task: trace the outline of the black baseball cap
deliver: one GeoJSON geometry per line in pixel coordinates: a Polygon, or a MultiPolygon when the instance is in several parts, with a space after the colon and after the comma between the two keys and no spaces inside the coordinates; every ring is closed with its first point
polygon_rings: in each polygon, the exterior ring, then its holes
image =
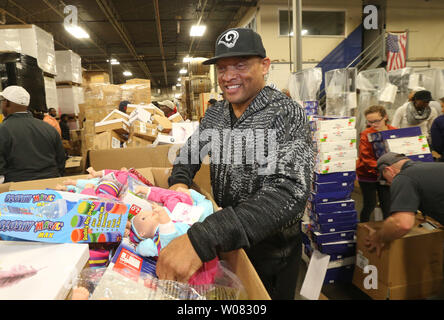
{"type": "Polygon", "coordinates": [[[394,164],[401,160],[405,159],[409,159],[410,160],[405,154],[401,154],[392,152],[387,152],[377,159],[377,167],[379,175],[378,176],[378,180],[385,180],[384,175],[383,177],[383,172],[385,168],[394,164]]]}
{"type": "Polygon", "coordinates": [[[245,28],[233,28],[225,31],[217,38],[215,48],[215,55],[214,57],[203,62],[204,65],[215,64],[218,59],[222,58],[244,56],[259,56],[265,59],[266,55],[266,51],[263,45],[262,40],[260,35],[251,29],[245,28]]]}

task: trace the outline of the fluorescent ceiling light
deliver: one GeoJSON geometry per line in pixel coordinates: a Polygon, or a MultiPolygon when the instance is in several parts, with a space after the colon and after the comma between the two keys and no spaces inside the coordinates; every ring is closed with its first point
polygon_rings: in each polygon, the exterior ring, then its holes
{"type": "Polygon", "coordinates": [[[113,58],[112,58],[110,62],[111,62],[112,65],[118,65],[121,63],[119,61],[113,58]]]}
{"type": "Polygon", "coordinates": [[[204,25],[193,25],[190,30],[190,36],[194,37],[198,37],[203,36],[204,32],[205,34],[206,26],[204,25]]]}
{"type": "Polygon", "coordinates": [[[178,99],[179,97],[180,99],[181,95],[180,93],[176,94],[173,96],[178,99]]]}
{"type": "Polygon", "coordinates": [[[82,28],[80,26],[68,25],[64,25],[66,32],[67,30],[70,34],[79,39],[83,39],[90,38],[89,34],[82,28]]]}
{"type": "Polygon", "coordinates": [[[178,83],[177,82],[176,87],[181,87],[181,85],[182,84],[178,83]]]}
{"type": "Polygon", "coordinates": [[[133,75],[132,74],[130,71],[125,71],[124,70],[123,75],[128,77],[133,75]]]}
{"type": "Polygon", "coordinates": [[[182,78],[180,77],[176,80],[179,82],[181,82],[182,78]]]}
{"type": "Polygon", "coordinates": [[[193,58],[188,56],[186,57],[184,57],[183,61],[184,63],[188,63],[192,61],[193,58]]]}
{"type": "Polygon", "coordinates": [[[178,72],[181,74],[186,74],[187,72],[187,70],[183,68],[178,72]]]}

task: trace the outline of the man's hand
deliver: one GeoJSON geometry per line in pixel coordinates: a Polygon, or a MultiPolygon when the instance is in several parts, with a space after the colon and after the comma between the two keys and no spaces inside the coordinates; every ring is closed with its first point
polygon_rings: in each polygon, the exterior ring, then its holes
{"type": "Polygon", "coordinates": [[[183,189],[187,189],[185,190],[189,189],[187,185],[182,183],[179,183],[175,184],[168,188],[171,190],[178,191],[177,189],[179,188],[183,189]]]}
{"type": "Polygon", "coordinates": [[[367,248],[369,252],[373,252],[376,249],[377,256],[380,257],[382,248],[384,247],[384,244],[380,239],[379,233],[375,230],[367,225],[363,226],[369,230],[369,234],[368,235],[365,239],[365,245],[367,248]]]}
{"type": "Polygon", "coordinates": [[[186,283],[189,279],[203,264],[201,260],[195,251],[189,239],[187,233],[171,241],[167,246],[160,251],[157,262],[156,273],[160,280],[172,280],[186,283]]]}

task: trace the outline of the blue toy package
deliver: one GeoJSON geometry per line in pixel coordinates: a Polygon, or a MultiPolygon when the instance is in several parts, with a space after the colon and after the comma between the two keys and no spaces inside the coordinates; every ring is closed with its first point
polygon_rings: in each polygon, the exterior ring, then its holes
{"type": "Polygon", "coordinates": [[[128,217],[128,206],[118,201],[53,190],[28,190],[7,192],[0,194],[0,235],[26,240],[53,243],[104,243],[121,242],[128,217]]]}
{"type": "Polygon", "coordinates": [[[369,142],[374,142],[383,141],[389,139],[394,139],[408,137],[418,136],[422,135],[421,128],[416,126],[416,127],[401,128],[397,129],[380,131],[368,134],[368,138],[369,142]]]}
{"type": "Polygon", "coordinates": [[[339,172],[326,174],[314,173],[314,182],[318,183],[335,182],[343,182],[354,181],[356,178],[356,172],[354,171],[348,171],[344,172],[339,172]]]}
{"type": "Polygon", "coordinates": [[[311,193],[309,196],[309,201],[313,204],[332,202],[340,201],[344,200],[350,200],[351,195],[353,191],[347,190],[343,191],[339,191],[326,193],[311,193]]]}
{"type": "Polygon", "coordinates": [[[413,161],[430,162],[434,162],[434,159],[432,154],[430,153],[426,153],[428,154],[412,155],[406,157],[410,158],[413,161]]]}
{"type": "Polygon", "coordinates": [[[339,201],[327,202],[323,202],[317,203],[315,202],[311,204],[312,210],[313,212],[320,213],[328,213],[339,212],[350,211],[355,210],[355,201],[351,199],[347,200],[339,201]]]}
{"type": "Polygon", "coordinates": [[[348,221],[353,221],[357,219],[357,212],[353,210],[353,211],[340,212],[328,213],[319,213],[311,212],[311,217],[315,222],[319,224],[334,223],[340,223],[348,221]]]}
{"type": "Polygon", "coordinates": [[[324,233],[328,233],[344,231],[352,230],[356,229],[357,223],[358,223],[357,219],[351,219],[349,220],[332,223],[316,223],[318,222],[312,220],[312,230],[317,232],[324,233]]]}
{"type": "Polygon", "coordinates": [[[321,183],[315,182],[313,185],[313,192],[318,193],[327,193],[341,191],[345,191],[352,192],[354,187],[354,181],[335,181],[333,182],[329,182],[321,183]]]}
{"type": "Polygon", "coordinates": [[[318,248],[318,249],[321,253],[328,254],[333,254],[342,255],[343,257],[347,257],[355,255],[356,249],[356,241],[354,240],[347,240],[345,241],[333,242],[325,243],[321,243],[317,244],[318,248]]]}
{"type": "Polygon", "coordinates": [[[336,232],[323,234],[318,232],[314,232],[312,233],[313,241],[314,242],[318,244],[332,242],[344,241],[349,240],[354,240],[356,231],[354,230],[350,230],[348,231],[336,232]]]}
{"type": "Polygon", "coordinates": [[[332,284],[340,282],[343,283],[351,283],[353,278],[354,266],[355,265],[349,265],[345,266],[334,268],[327,269],[327,271],[324,280],[324,284],[332,284]]]}

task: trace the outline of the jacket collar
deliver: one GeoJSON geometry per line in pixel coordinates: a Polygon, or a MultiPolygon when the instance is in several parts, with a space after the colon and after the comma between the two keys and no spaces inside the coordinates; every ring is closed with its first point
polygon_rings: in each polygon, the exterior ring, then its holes
{"type": "MultiPolygon", "coordinates": [[[[267,86],[266,86],[260,90],[260,91],[252,101],[245,111],[237,121],[236,124],[238,124],[243,121],[248,117],[257,112],[267,107],[270,102],[271,102],[273,94],[273,89],[267,86]]],[[[231,119],[230,112],[229,108],[230,104],[226,99],[224,105],[224,120],[227,125],[231,124],[231,119]]]]}
{"type": "Polygon", "coordinates": [[[32,114],[28,111],[24,112],[17,112],[9,115],[3,120],[5,121],[11,118],[33,118],[32,114]]]}

